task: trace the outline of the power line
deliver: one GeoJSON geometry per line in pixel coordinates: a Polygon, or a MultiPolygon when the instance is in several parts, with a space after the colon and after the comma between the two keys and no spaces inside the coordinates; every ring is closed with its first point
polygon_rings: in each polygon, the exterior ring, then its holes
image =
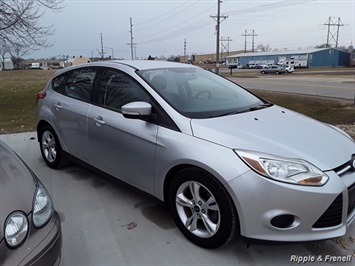
{"type": "MultiPolygon", "coordinates": [[[[195,18],[204,13],[205,13],[216,6],[215,4],[214,6],[210,7],[203,11],[188,19],[184,20],[184,22],[180,23],[170,27],[163,30],[159,30],[159,31],[148,35],[137,37],[139,38],[152,37],[150,36],[160,34],[163,32],[168,31],[176,27],[180,26],[193,19],[197,19],[195,18]]],[[[187,25],[182,28],[175,31],[166,35],[175,34],[176,32],[180,32],[182,30],[190,30],[192,27],[196,27],[195,26],[205,22],[210,21],[208,17],[204,17],[206,18],[200,19],[192,23],[187,25]]],[[[209,23],[205,25],[204,26],[211,24],[209,23]]],[[[159,38],[158,36],[157,38],[159,38]]],[[[150,42],[149,40],[148,42],[150,42]]]]}
{"type": "MultiPolygon", "coordinates": [[[[165,16],[170,13],[177,10],[178,9],[189,2],[193,0],[189,0],[176,7],[168,11],[161,15],[151,19],[138,23],[135,25],[137,26],[148,23],[149,22],[153,21],[165,16]]],[[[196,1],[198,2],[201,0],[196,1]]],[[[140,28],[139,30],[141,30],[140,28]]]]}
{"type": "MultiPolygon", "coordinates": [[[[317,1],[318,0],[302,0],[296,1],[292,0],[285,0],[280,2],[280,1],[253,7],[237,10],[226,12],[223,14],[230,16],[251,13],[280,8],[317,1]]],[[[158,42],[170,39],[175,38],[199,29],[208,25],[212,23],[205,18],[204,18],[190,24],[165,35],[158,37],[145,41],[139,42],[142,43],[158,42]]],[[[158,32],[149,35],[138,37],[139,38],[150,37],[153,35],[159,34],[163,32],[168,31],[173,28],[180,26],[188,20],[184,20],[184,22],[180,23],[168,28],[158,32]]],[[[199,15],[206,12],[206,10],[198,14],[199,15]]],[[[207,9],[212,9],[215,5],[209,8],[207,9]]],[[[189,19],[190,20],[195,18],[196,16],[189,19]]]]}
{"type": "MultiPolygon", "coordinates": [[[[201,0],[199,0],[194,3],[193,3],[187,7],[181,10],[175,14],[172,15],[168,17],[153,24],[152,25],[137,29],[136,31],[139,31],[144,30],[151,27],[158,25],[167,20],[170,19],[175,16],[181,13],[192,6],[198,3],[201,0]]],[[[163,16],[164,16],[167,14],[165,13],[163,16]]],[[[174,10],[176,11],[175,8],[174,10]]],[[[186,1],[185,3],[187,3],[186,1]]]]}

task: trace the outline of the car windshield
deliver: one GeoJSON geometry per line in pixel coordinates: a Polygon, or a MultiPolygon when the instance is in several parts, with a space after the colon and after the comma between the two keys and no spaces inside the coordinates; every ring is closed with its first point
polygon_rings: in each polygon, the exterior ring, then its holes
{"type": "Polygon", "coordinates": [[[187,117],[194,118],[208,118],[227,115],[256,110],[259,106],[266,107],[265,102],[232,82],[213,73],[200,69],[199,68],[175,68],[161,69],[141,70],[137,73],[146,81],[177,111],[187,117]]]}

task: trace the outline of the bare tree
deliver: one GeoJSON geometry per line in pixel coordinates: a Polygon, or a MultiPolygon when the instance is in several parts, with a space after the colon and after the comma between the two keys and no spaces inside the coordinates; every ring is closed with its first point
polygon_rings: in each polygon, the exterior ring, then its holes
{"type": "Polygon", "coordinates": [[[323,44],[317,45],[313,48],[330,48],[331,46],[331,45],[325,43],[323,44]]]}
{"type": "Polygon", "coordinates": [[[1,60],[0,60],[2,65],[1,68],[4,69],[5,69],[5,58],[6,54],[10,54],[10,48],[6,42],[6,41],[0,39],[0,56],[1,60]]]}
{"type": "Polygon", "coordinates": [[[54,34],[53,25],[46,26],[40,25],[40,19],[46,10],[59,11],[63,8],[62,4],[63,0],[0,0],[0,40],[5,43],[10,47],[20,46],[32,50],[38,49],[43,47],[47,47],[51,45],[47,40],[48,37],[54,34]]]}
{"type": "Polygon", "coordinates": [[[17,44],[15,44],[12,48],[10,52],[12,61],[15,67],[15,69],[19,69],[20,68],[20,64],[23,60],[24,62],[23,56],[28,54],[31,50],[24,46],[17,44]]]}
{"type": "Polygon", "coordinates": [[[264,44],[260,44],[257,46],[257,50],[263,52],[267,52],[272,50],[272,48],[268,45],[270,44],[262,45],[264,44]]]}

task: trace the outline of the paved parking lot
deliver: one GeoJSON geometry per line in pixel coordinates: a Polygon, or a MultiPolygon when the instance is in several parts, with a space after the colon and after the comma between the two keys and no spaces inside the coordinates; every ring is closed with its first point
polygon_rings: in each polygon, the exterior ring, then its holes
{"type": "Polygon", "coordinates": [[[40,178],[50,192],[62,222],[63,244],[61,265],[188,265],[228,265],[244,264],[253,265],[298,264],[296,260],[313,260],[312,265],[319,264],[326,265],[337,256],[350,256],[338,258],[351,261],[339,262],[339,264],[353,264],[355,260],[355,234],[354,221],[349,228],[347,235],[339,239],[308,243],[277,245],[251,245],[248,249],[246,244],[237,238],[226,246],[216,250],[206,250],[194,245],[184,238],[175,225],[167,209],[159,202],[145,194],[111,179],[94,173],[84,168],[74,165],[58,170],[53,170],[47,167],[41,157],[35,132],[16,134],[0,135],[0,138],[16,151],[40,178]]]}

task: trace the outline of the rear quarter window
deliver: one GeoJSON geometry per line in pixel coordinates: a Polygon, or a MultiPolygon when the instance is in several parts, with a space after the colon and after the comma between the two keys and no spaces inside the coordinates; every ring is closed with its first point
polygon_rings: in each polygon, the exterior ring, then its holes
{"type": "Polygon", "coordinates": [[[52,81],[52,89],[57,92],[60,92],[61,94],[62,90],[61,89],[66,76],[67,75],[61,75],[57,77],[55,77],[52,81]]]}

